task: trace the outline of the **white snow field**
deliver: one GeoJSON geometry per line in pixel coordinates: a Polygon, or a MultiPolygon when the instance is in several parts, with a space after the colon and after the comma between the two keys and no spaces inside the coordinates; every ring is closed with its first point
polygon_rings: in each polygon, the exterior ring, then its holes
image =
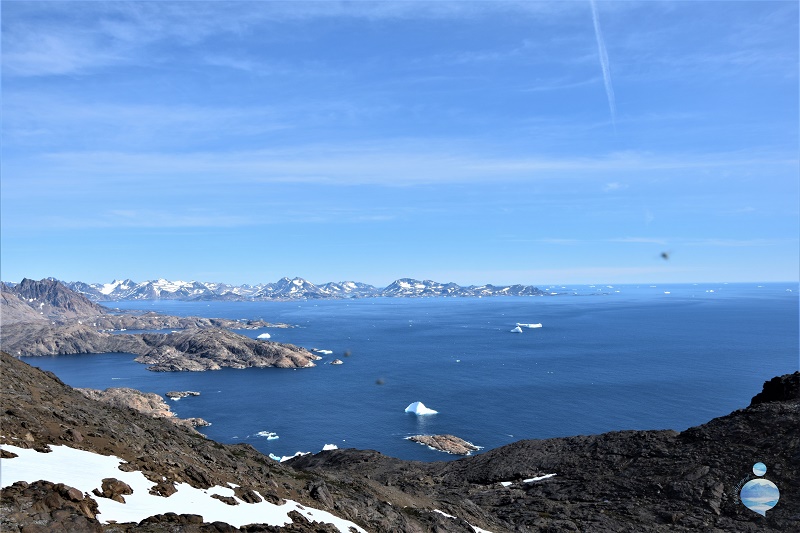
{"type": "Polygon", "coordinates": [[[2,449],[15,453],[19,457],[0,460],[0,484],[4,488],[18,481],[33,482],[43,479],[55,483],[63,483],[90,495],[94,488],[100,490],[103,478],[116,478],[128,484],[133,490],[133,494],[124,496],[126,503],[120,503],[107,498],[93,496],[99,507],[98,519],[102,522],[139,522],[148,517],[169,512],[201,515],[205,522],[223,521],[237,528],[248,524],[263,523],[278,526],[291,524],[288,512],[295,510],[312,521],[334,524],[342,533],[348,533],[351,527],[360,532],[367,532],[352,522],[340,518],[328,512],[303,505],[288,499],[284,505],[276,505],[262,499],[260,503],[250,504],[237,499],[240,504],[232,506],[210,496],[216,494],[235,498],[233,488],[216,486],[206,489],[198,489],[184,483],[176,484],[178,491],[169,497],[151,495],[148,490],[155,484],[138,471],[125,472],[117,468],[126,461],[114,456],[105,456],[64,446],[50,446],[52,452],[44,453],[3,444],[2,449]]]}

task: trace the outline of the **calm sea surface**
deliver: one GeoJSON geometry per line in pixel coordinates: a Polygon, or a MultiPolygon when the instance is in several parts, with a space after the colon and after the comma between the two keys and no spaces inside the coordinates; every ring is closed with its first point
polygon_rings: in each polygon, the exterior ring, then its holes
{"type": "Polygon", "coordinates": [[[201,430],[209,437],[225,443],[248,442],[264,453],[282,456],[301,451],[318,452],[325,444],[376,450],[395,457],[427,461],[455,458],[404,439],[415,434],[453,434],[489,449],[522,439],[588,434],[623,429],[683,429],[747,406],[766,379],[798,370],[798,285],[788,284],[727,284],[553,287],[556,296],[526,297],[401,299],[397,298],[288,302],[205,302],[137,301],[113,303],[121,309],[148,309],[172,315],[256,319],[293,324],[295,328],[242,331],[251,338],[267,331],[275,341],[334,351],[311,369],[274,369],[224,370],[198,373],[153,373],[128,354],[82,355],[24,359],[31,364],[52,371],[71,386],[96,388],[127,387],[163,394],[170,390],[197,390],[202,395],[169,403],[180,417],[203,417],[214,424],[201,430]],[[440,413],[421,417],[403,412],[415,400],[440,413]],[[510,333],[517,323],[543,323],[543,328],[510,333]],[[345,361],[340,367],[325,364],[336,357],[345,361]],[[269,440],[258,432],[276,432],[278,439],[269,440]]]}

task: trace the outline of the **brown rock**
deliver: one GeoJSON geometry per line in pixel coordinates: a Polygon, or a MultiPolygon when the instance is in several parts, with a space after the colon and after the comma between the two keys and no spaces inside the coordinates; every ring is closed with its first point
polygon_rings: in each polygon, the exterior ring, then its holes
{"type": "Polygon", "coordinates": [[[161,481],[151,488],[149,491],[150,494],[156,495],[164,497],[168,497],[177,492],[177,488],[176,488],[174,483],[163,481],[161,481]]]}
{"type": "Polygon", "coordinates": [[[436,450],[458,455],[468,455],[473,451],[480,449],[480,447],[453,435],[434,435],[430,436],[422,435],[408,437],[408,440],[426,445],[436,450]]]}
{"type": "Polygon", "coordinates": [[[106,478],[102,480],[102,492],[95,489],[92,491],[95,495],[111,499],[121,503],[125,503],[124,495],[134,494],[132,488],[124,482],[115,478],[106,478]]]}
{"type": "Polygon", "coordinates": [[[217,494],[212,494],[211,497],[219,500],[229,505],[234,506],[239,504],[239,503],[235,498],[228,496],[224,496],[217,494]]]}

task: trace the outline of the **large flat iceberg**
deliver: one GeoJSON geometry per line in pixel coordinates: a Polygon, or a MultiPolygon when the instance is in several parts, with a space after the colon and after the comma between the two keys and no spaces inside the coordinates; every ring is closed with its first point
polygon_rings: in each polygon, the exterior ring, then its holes
{"type": "Polygon", "coordinates": [[[439,412],[428,408],[421,402],[417,401],[409,405],[405,410],[406,413],[412,413],[416,415],[425,415],[436,414],[439,412]]]}
{"type": "Polygon", "coordinates": [[[270,339],[271,337],[272,336],[268,333],[263,333],[259,335],[258,334],[257,339],[270,339]]]}

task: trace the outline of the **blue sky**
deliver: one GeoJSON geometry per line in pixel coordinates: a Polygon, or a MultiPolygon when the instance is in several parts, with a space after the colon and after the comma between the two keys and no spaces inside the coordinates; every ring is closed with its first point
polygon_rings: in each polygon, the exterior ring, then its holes
{"type": "Polygon", "coordinates": [[[126,277],[257,283],[295,275],[317,282],[355,280],[382,286],[402,276],[460,283],[615,283],[797,280],[799,271],[798,2],[310,2],[2,2],[2,279],[15,282],[25,277],[105,282],[126,277]]]}

